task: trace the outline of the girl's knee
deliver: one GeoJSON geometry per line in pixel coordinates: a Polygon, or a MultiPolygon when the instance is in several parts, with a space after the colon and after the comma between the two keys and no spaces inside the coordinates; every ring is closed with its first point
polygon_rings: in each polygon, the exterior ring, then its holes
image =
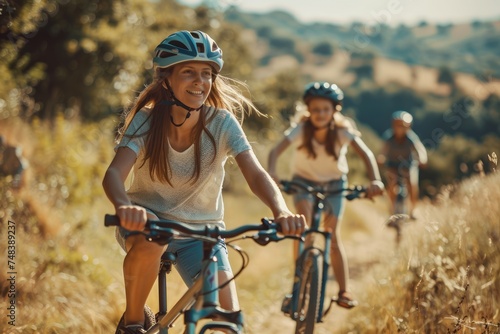
{"type": "Polygon", "coordinates": [[[218,272],[219,285],[222,285],[228,283],[223,289],[219,290],[219,296],[220,302],[222,307],[228,310],[235,311],[240,310],[236,289],[235,283],[233,279],[233,275],[231,271],[222,270],[218,272]]]}
{"type": "Polygon", "coordinates": [[[164,246],[159,245],[153,242],[149,242],[144,238],[140,236],[134,240],[130,240],[130,244],[128,239],[133,237],[128,237],[127,242],[128,249],[127,256],[143,258],[159,258],[163,254],[164,250],[164,246]]]}

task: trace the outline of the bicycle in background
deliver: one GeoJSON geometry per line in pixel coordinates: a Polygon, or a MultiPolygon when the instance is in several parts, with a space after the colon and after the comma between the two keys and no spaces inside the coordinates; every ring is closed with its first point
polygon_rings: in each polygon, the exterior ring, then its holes
{"type": "MultiPolygon", "coordinates": [[[[195,226],[168,220],[148,220],[145,229],[142,233],[148,241],[164,245],[176,237],[186,237],[200,239],[203,243],[203,259],[201,272],[193,285],[186,291],[168,312],[167,307],[167,283],[166,278],[176,260],[176,253],[166,252],[162,255],[158,277],[159,311],[156,315],[156,323],[145,332],[149,334],[168,334],[168,330],[173,327],[175,321],[184,314],[185,334],[204,333],[213,330],[222,330],[226,333],[241,334],[244,327],[242,311],[227,311],[220,307],[217,291],[230,282],[219,285],[217,275],[217,267],[216,258],[210,256],[213,246],[217,243],[219,238],[235,238],[244,239],[249,238],[264,246],[271,242],[278,242],[287,238],[300,239],[300,237],[278,235],[280,226],[264,218],[260,224],[243,225],[231,230],[222,230],[216,226],[209,225],[195,226]],[[197,333],[198,322],[203,319],[210,319],[201,327],[197,333]],[[251,235],[241,235],[254,231],[258,233],[251,235]],[[215,318],[220,320],[211,320],[215,318]]],[[[230,244],[233,240],[225,243],[236,250],[241,255],[243,263],[239,271],[235,273],[233,279],[237,277],[248,264],[249,260],[249,255],[239,248],[230,244]]],[[[116,215],[105,215],[105,226],[119,226],[119,220],[116,215]]]]}
{"type": "Polygon", "coordinates": [[[304,232],[303,237],[299,242],[298,249],[298,256],[295,263],[295,269],[292,289],[291,293],[286,295],[282,306],[282,311],[296,322],[295,334],[312,334],[316,323],[322,322],[323,317],[328,314],[333,304],[337,302],[336,297],[332,298],[325,311],[325,297],[328,278],[328,271],[330,267],[330,255],[331,233],[320,228],[325,199],[331,195],[342,193],[349,201],[358,198],[367,191],[363,186],[356,186],[330,191],[326,190],[321,187],[312,187],[299,182],[281,180],[280,185],[282,190],[288,194],[304,191],[314,196],[313,212],[311,217],[309,229],[304,232]],[[316,246],[317,242],[315,236],[319,235],[323,240],[320,246],[316,246]]]}
{"type": "Polygon", "coordinates": [[[396,244],[399,245],[401,241],[402,237],[402,229],[404,224],[410,220],[408,205],[408,190],[405,179],[399,171],[396,185],[396,197],[394,207],[394,213],[389,218],[385,224],[389,227],[395,229],[396,233],[396,244]]]}

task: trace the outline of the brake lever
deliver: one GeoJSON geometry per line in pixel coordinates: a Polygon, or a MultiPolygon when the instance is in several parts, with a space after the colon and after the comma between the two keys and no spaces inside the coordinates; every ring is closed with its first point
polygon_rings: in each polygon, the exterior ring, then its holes
{"type": "Polygon", "coordinates": [[[157,224],[151,223],[146,231],[141,232],[145,237],[147,241],[156,243],[162,246],[167,244],[171,241],[172,241],[175,236],[180,234],[177,231],[171,230],[167,233],[166,234],[164,230],[162,234],[158,230],[159,228],[157,224]]]}
{"type": "Polygon", "coordinates": [[[250,236],[254,242],[255,241],[258,244],[264,246],[270,243],[271,242],[278,242],[286,238],[278,236],[276,231],[274,230],[264,230],[266,231],[261,231],[258,233],[254,235],[250,236]]]}
{"type": "Polygon", "coordinates": [[[347,200],[351,201],[357,198],[362,198],[362,194],[363,195],[365,195],[363,198],[366,197],[366,192],[366,188],[362,186],[356,186],[352,191],[352,192],[345,196],[347,200]]]}
{"type": "Polygon", "coordinates": [[[270,243],[271,242],[277,242],[281,241],[285,239],[292,239],[304,242],[305,238],[301,236],[290,235],[278,236],[276,232],[277,231],[262,231],[250,237],[257,243],[264,246],[270,243]]]}

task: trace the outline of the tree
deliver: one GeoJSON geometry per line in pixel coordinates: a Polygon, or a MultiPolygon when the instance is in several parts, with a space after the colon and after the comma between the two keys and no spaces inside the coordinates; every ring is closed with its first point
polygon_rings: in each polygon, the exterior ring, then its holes
{"type": "Polygon", "coordinates": [[[249,125],[255,129],[270,128],[279,128],[284,122],[288,124],[290,117],[294,114],[296,102],[302,98],[302,88],[299,82],[299,71],[290,71],[282,72],[258,82],[252,86],[252,92],[256,99],[256,104],[259,109],[270,117],[266,118],[262,117],[252,117],[249,121],[249,125]]]}
{"type": "Polygon", "coordinates": [[[394,111],[401,110],[405,110],[415,115],[416,111],[424,107],[424,100],[412,90],[408,89],[399,89],[394,92],[389,92],[383,88],[376,89],[361,92],[358,97],[354,99],[355,103],[354,108],[356,111],[356,118],[361,122],[368,125],[380,135],[390,126],[391,116],[394,111]]]}
{"type": "Polygon", "coordinates": [[[333,55],[333,47],[331,43],[327,41],[323,42],[321,42],[316,44],[312,49],[312,52],[318,55],[325,56],[329,57],[333,55]]]}
{"type": "Polygon", "coordinates": [[[437,80],[439,84],[440,83],[449,84],[449,85],[454,86],[455,82],[454,78],[454,74],[452,70],[447,66],[443,66],[441,67],[440,67],[438,71],[439,71],[437,80]]]}
{"type": "Polygon", "coordinates": [[[483,135],[491,134],[499,136],[498,135],[500,132],[500,96],[494,94],[490,94],[483,102],[483,106],[482,119],[482,127],[481,131],[483,135]]]}
{"type": "Polygon", "coordinates": [[[24,99],[31,98],[34,102],[33,110],[21,109],[21,116],[30,117],[32,111],[41,118],[52,119],[60,112],[90,116],[102,111],[106,105],[103,100],[107,94],[114,94],[112,81],[124,60],[116,53],[110,40],[114,37],[118,39],[119,20],[114,8],[124,2],[91,0],[87,1],[74,1],[42,2],[41,6],[27,7],[32,17],[40,17],[39,22],[27,33],[21,34],[14,29],[26,20],[24,8],[16,8],[8,34],[15,37],[15,56],[8,59],[8,67],[19,89],[27,95],[24,99]],[[99,33],[100,29],[117,34],[113,37],[99,33]]]}
{"type": "Polygon", "coordinates": [[[156,2],[140,0],[77,0],[67,1],[31,0],[6,9],[5,1],[0,8],[3,12],[9,12],[10,16],[0,15],[0,50],[1,60],[0,96],[16,97],[11,105],[3,109],[4,102],[0,101],[0,110],[3,118],[17,113],[27,120],[33,116],[52,121],[57,114],[63,113],[67,117],[78,117],[85,120],[96,120],[117,112],[135,98],[134,91],[138,91],[151,80],[153,51],[158,42],[174,31],[181,29],[193,30],[198,29],[205,30],[219,43],[226,53],[232,55],[223,70],[239,77],[249,76],[252,66],[251,59],[244,41],[240,41],[239,28],[222,22],[217,11],[202,5],[194,10],[178,4],[175,0],[167,0],[156,2]],[[16,113],[5,113],[17,109],[16,113]]]}
{"type": "Polygon", "coordinates": [[[438,24],[437,26],[437,30],[439,35],[448,35],[450,33],[451,29],[454,26],[451,24],[438,24]]]}

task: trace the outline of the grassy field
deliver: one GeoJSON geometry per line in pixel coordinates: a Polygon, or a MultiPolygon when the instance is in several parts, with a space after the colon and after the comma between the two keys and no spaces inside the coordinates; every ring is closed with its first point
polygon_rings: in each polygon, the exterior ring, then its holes
{"type": "MultiPolygon", "coordinates": [[[[51,129],[41,123],[31,127],[18,122],[0,124],[0,129],[11,142],[22,144],[31,166],[23,190],[16,192],[10,190],[7,178],[0,182],[3,197],[0,206],[1,225],[0,262],[0,333],[112,333],[124,307],[122,268],[123,253],[114,239],[114,230],[103,227],[103,215],[113,211],[101,189],[101,180],[105,169],[112,157],[112,121],[97,125],[84,125],[58,120],[51,129]],[[7,267],[7,227],[9,219],[16,224],[16,253],[15,257],[16,283],[16,309],[15,326],[8,325],[9,279],[7,267]]],[[[445,190],[435,203],[422,202],[419,207],[419,220],[406,228],[402,247],[395,249],[393,234],[384,227],[387,203],[382,199],[349,203],[342,229],[350,265],[352,289],[361,305],[350,311],[335,307],[324,323],[318,326],[318,333],[498,333],[500,321],[500,268],[499,231],[500,173],[482,178],[475,178],[445,190]]],[[[245,314],[248,334],[287,333],[292,332],[293,322],[280,313],[281,300],[291,287],[292,280],[291,241],[262,247],[244,240],[237,243],[250,254],[250,265],[237,280],[240,301],[245,314]]],[[[228,181],[225,194],[227,226],[254,222],[271,213],[242,184],[233,164],[228,166],[228,181]]],[[[185,289],[176,273],[171,275],[169,285],[171,302],[185,289]]],[[[263,159],[267,148],[264,142],[256,146],[257,154],[263,159]]],[[[235,253],[230,252],[235,270],[241,264],[235,253]]],[[[158,301],[153,292],[148,303],[155,309],[158,301]]],[[[328,287],[331,294],[336,292],[336,284],[333,278],[328,287]]],[[[176,329],[180,332],[181,322],[176,329]]]]}

